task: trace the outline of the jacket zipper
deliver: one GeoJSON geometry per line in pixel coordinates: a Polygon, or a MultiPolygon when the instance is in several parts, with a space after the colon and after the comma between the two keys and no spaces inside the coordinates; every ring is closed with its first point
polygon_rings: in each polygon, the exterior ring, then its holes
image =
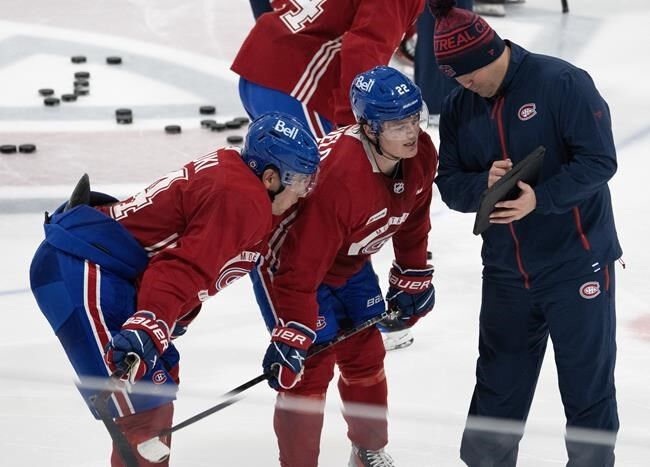
{"type": "MultiPolygon", "coordinates": [[[[500,96],[497,101],[493,110],[492,117],[496,115],[497,125],[502,154],[502,159],[504,160],[508,159],[502,115],[504,104],[504,97],[500,96]]],[[[515,254],[518,268],[524,280],[524,284],[526,289],[530,288],[529,278],[528,274],[524,268],[520,250],[520,243],[516,234],[513,223],[508,224],[508,225],[515,247],[515,254]]]]}

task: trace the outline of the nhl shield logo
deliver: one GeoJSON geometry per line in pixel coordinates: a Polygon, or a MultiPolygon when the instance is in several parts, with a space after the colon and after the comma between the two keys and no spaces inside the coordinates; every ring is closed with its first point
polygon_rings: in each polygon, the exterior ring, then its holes
{"type": "Polygon", "coordinates": [[[394,193],[399,194],[403,193],[405,188],[404,183],[405,182],[395,182],[393,186],[393,189],[394,193]]]}
{"type": "Polygon", "coordinates": [[[582,298],[587,299],[593,299],[597,297],[601,292],[599,283],[595,281],[585,282],[579,289],[579,292],[582,298]]]}

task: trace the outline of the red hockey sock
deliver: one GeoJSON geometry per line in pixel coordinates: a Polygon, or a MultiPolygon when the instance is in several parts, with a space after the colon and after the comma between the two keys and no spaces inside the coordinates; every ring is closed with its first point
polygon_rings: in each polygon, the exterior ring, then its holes
{"type": "MultiPolygon", "coordinates": [[[[137,460],[139,467],[168,467],[169,459],[159,463],[152,463],[141,457],[137,451],[137,445],[142,442],[152,438],[164,429],[172,427],[173,411],[173,403],[171,402],[153,409],[116,419],[115,422],[126,437],[137,460]]],[[[114,443],[111,458],[111,467],[125,467],[114,443]]],[[[171,435],[168,435],[160,440],[168,446],[171,446],[171,435]]]]}
{"type": "Polygon", "coordinates": [[[320,440],[324,414],[325,394],[306,396],[294,396],[284,393],[279,393],[277,399],[274,417],[274,426],[277,437],[280,454],[280,466],[285,467],[318,467],[318,461],[320,440]]]}

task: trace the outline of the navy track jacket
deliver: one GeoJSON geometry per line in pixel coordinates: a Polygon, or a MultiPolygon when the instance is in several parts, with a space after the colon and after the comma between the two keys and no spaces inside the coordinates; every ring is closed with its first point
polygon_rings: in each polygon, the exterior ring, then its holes
{"type": "Polygon", "coordinates": [[[608,105],[598,92],[588,73],[560,59],[531,53],[507,40],[511,50],[510,64],[500,90],[495,97],[487,99],[461,87],[455,89],[443,103],[440,125],[440,164],[436,181],[444,202],[452,209],[463,212],[477,212],[480,194],[487,188],[488,172],[494,160],[510,158],[515,165],[539,145],[547,147],[540,182],[535,189],[537,208],[525,217],[508,225],[494,224],[483,233],[482,255],[485,279],[511,282],[526,287],[541,286],[591,273],[620,257],[622,253],[617,237],[607,181],[616,173],[617,164],[608,105]]]}

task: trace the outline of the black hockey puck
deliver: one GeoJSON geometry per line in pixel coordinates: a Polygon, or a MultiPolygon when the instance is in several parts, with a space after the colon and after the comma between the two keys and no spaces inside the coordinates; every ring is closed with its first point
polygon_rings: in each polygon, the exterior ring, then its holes
{"type": "Polygon", "coordinates": [[[54,90],[49,88],[42,88],[44,89],[39,89],[39,91],[38,91],[41,96],[50,96],[54,94],[54,90]]]}
{"type": "Polygon", "coordinates": [[[60,104],[60,99],[55,97],[46,97],[44,100],[44,104],[47,106],[55,106],[60,104]]]}
{"type": "Polygon", "coordinates": [[[17,149],[16,145],[1,145],[0,148],[0,153],[5,154],[11,154],[16,153],[17,149]]]}
{"type": "Polygon", "coordinates": [[[205,120],[201,120],[200,125],[201,123],[201,127],[206,128],[210,128],[217,123],[215,122],[217,121],[210,119],[203,119],[205,120]]]}
{"type": "Polygon", "coordinates": [[[61,100],[65,102],[73,102],[77,100],[77,96],[74,94],[62,94],[61,96],[61,100]]]}
{"type": "Polygon", "coordinates": [[[76,79],[74,82],[74,86],[77,87],[89,87],[89,81],[85,79],[76,79]]]}
{"type": "Polygon", "coordinates": [[[241,123],[242,125],[247,124],[251,121],[250,120],[248,117],[236,117],[236,118],[232,120],[237,121],[241,123]]]}
{"type": "Polygon", "coordinates": [[[239,135],[231,135],[227,137],[226,141],[231,144],[241,144],[243,141],[243,137],[239,135]]]}
{"type": "Polygon", "coordinates": [[[33,144],[28,144],[30,143],[26,144],[21,144],[18,149],[20,153],[32,153],[36,151],[36,146],[33,144]]]}
{"type": "Polygon", "coordinates": [[[74,77],[77,79],[89,79],[90,77],[90,73],[86,71],[80,71],[74,73],[74,77]]]}
{"type": "Polygon", "coordinates": [[[116,118],[116,122],[119,124],[130,124],[133,122],[133,118],[131,115],[127,115],[119,116],[119,114],[116,118]]]}
{"type": "Polygon", "coordinates": [[[217,122],[211,126],[210,128],[213,132],[214,131],[220,132],[226,129],[226,125],[223,123],[217,122]]]}
{"type": "Polygon", "coordinates": [[[180,125],[169,125],[165,126],[165,132],[169,134],[177,134],[181,133],[182,130],[180,125]]]}
{"type": "Polygon", "coordinates": [[[116,116],[124,116],[126,115],[131,116],[132,114],[132,110],[128,108],[120,108],[115,111],[116,116]]]}
{"type": "Polygon", "coordinates": [[[80,96],[84,96],[89,94],[89,88],[87,87],[79,86],[75,86],[74,93],[75,95],[80,96]]]}
{"type": "Polygon", "coordinates": [[[122,63],[122,58],[117,56],[110,56],[106,58],[107,65],[108,64],[113,65],[117,65],[122,63]]]}
{"type": "Polygon", "coordinates": [[[229,120],[231,121],[226,121],[225,124],[228,129],[237,129],[241,127],[242,125],[243,124],[239,121],[235,120],[229,120]]]}
{"type": "Polygon", "coordinates": [[[200,114],[205,115],[211,115],[216,113],[216,109],[214,106],[210,106],[206,105],[207,106],[202,106],[199,108],[200,114]]]}
{"type": "Polygon", "coordinates": [[[72,56],[71,58],[71,62],[76,64],[85,63],[87,59],[86,58],[85,56],[72,56]]]}

